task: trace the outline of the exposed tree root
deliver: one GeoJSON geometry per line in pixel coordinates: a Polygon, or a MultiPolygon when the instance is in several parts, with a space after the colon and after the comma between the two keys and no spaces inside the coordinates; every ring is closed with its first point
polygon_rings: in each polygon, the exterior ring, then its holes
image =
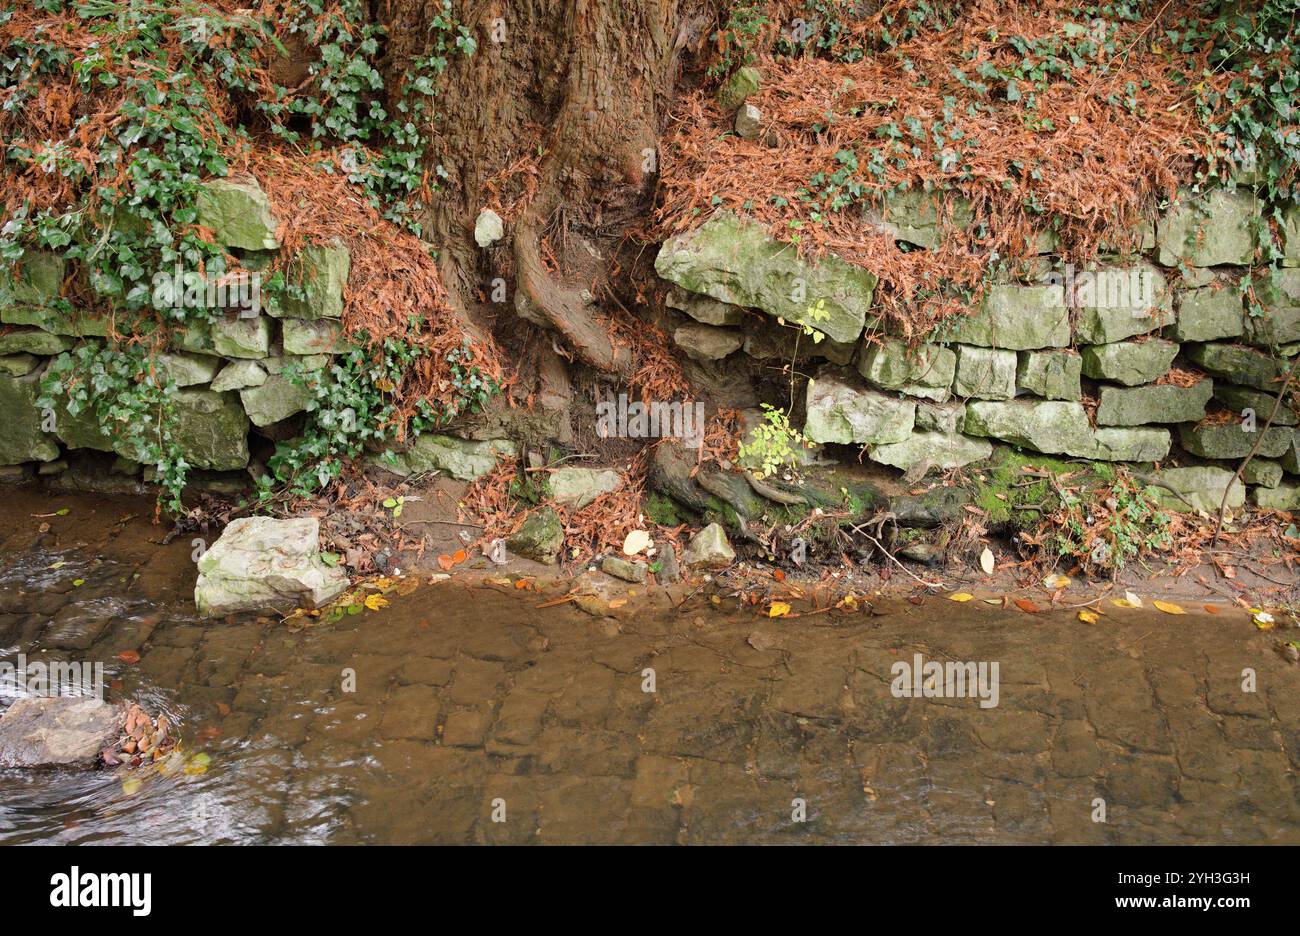
{"type": "Polygon", "coordinates": [[[546,270],[539,251],[537,233],[529,221],[524,220],[517,227],[514,239],[514,252],[516,264],[516,287],[531,305],[570,345],[583,362],[601,371],[615,373],[626,378],[632,373],[633,358],[630,349],[615,344],[608,330],[597,321],[589,302],[584,300],[580,290],[570,287],[546,270]]]}

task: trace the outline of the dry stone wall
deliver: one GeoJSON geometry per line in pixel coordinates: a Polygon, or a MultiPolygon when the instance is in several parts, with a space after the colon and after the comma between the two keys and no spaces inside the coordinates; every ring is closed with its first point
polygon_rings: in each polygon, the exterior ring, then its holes
{"type": "MultiPolygon", "coordinates": [[[[350,272],[350,253],[339,243],[305,248],[288,267],[288,281],[302,293],[278,300],[255,289],[253,276],[241,281],[238,289],[217,293],[214,285],[181,271],[161,271],[155,282],[154,305],[203,306],[216,313],[214,321],[176,329],[173,347],[155,359],[159,379],[176,383],[177,435],[186,461],[196,468],[223,471],[242,469],[248,464],[250,427],[276,438],[278,425],[305,410],[309,392],[285,374],[291,364],[303,372],[326,371],[340,335],[345,290],[350,272]]],[[[41,377],[55,358],[71,353],[78,343],[104,340],[109,321],[63,310],[59,299],[67,270],[61,257],[51,253],[31,252],[0,283],[0,468],[20,475],[28,462],[55,466],[63,449],[91,449],[116,453],[128,473],[138,457],[122,440],[102,431],[92,412],[40,411],[36,405],[41,377]]],[[[253,180],[223,179],[207,183],[198,202],[198,222],[213,231],[217,242],[236,253],[254,275],[268,268],[280,247],[276,234],[278,223],[266,196],[253,180]]]]}
{"type": "MultiPolygon", "coordinates": [[[[1044,237],[1034,280],[993,284],[979,306],[919,348],[886,333],[873,309],[876,276],[832,257],[811,265],[742,216],[722,211],[661,246],[655,268],[672,285],[667,302],[680,319],[672,334],[686,357],[703,364],[742,357],[769,364],[795,355],[796,331],[807,325],[823,337],[798,343],[798,364],[815,375],[806,387],[804,434],[815,443],[862,446],[874,462],[913,472],[979,463],[1000,443],[1046,454],[1110,462],[1161,463],[1156,479],[1174,508],[1201,509],[1223,497],[1237,462],[1260,442],[1245,480],[1252,502],[1265,508],[1300,509],[1300,415],[1284,404],[1268,431],[1262,427],[1300,345],[1300,207],[1285,215],[1281,268],[1266,274],[1250,268],[1261,218],[1254,194],[1245,187],[1185,197],[1143,231],[1141,256],[1108,258],[1085,270],[1074,270],[1052,254],[1052,238],[1044,237]],[[1249,315],[1241,286],[1249,277],[1263,312],[1249,315]]],[[[161,378],[176,385],[177,435],[190,465],[219,472],[247,466],[250,432],[283,439],[309,395],[286,371],[326,372],[339,339],[351,258],[338,243],[306,247],[288,266],[293,298],[265,298],[257,310],[227,310],[210,322],[177,330],[174,346],[155,361],[161,378]]],[[[139,454],[100,428],[92,413],[44,412],[37,407],[40,379],[51,363],[83,342],[103,342],[109,322],[72,311],[59,299],[68,270],[57,255],[34,252],[0,282],[0,472],[23,474],[33,463],[55,471],[67,449],[113,452],[126,472],[139,471],[139,454]]],[[[198,219],[253,272],[267,270],[280,247],[270,203],[254,181],[229,179],[207,183],[198,219]]],[[[510,441],[475,442],[440,435],[423,438],[399,458],[399,473],[435,470],[472,478],[517,450],[510,441]]],[[[903,196],[879,220],[914,249],[933,249],[940,235],[933,199],[903,196]]],[[[1229,503],[1245,502],[1246,488],[1229,490],[1229,503]]]]}
{"type": "MultiPolygon", "coordinates": [[[[800,345],[815,370],[806,390],[804,435],[813,442],[864,446],[871,460],[905,470],[947,469],[986,460],[998,442],[1045,454],[1108,462],[1161,463],[1161,470],[1150,475],[1168,504],[1177,509],[1216,509],[1238,463],[1259,441],[1257,455],[1245,477],[1255,505],[1300,510],[1300,416],[1284,403],[1268,431],[1262,430],[1293,359],[1300,350],[1300,207],[1285,216],[1282,268],[1271,272],[1252,271],[1261,213],[1253,192],[1244,187],[1183,196],[1142,234],[1142,256],[1106,258],[1079,271],[1050,254],[1052,238],[1045,238],[1033,281],[996,283],[971,313],[947,323],[941,338],[916,347],[886,333],[871,307],[875,276],[834,259],[815,266],[801,261],[795,248],[769,240],[759,225],[725,211],[663,244],[655,263],[658,274],[673,284],[668,303],[684,315],[675,340],[694,359],[720,360],[735,353],[779,358],[783,348],[772,348],[773,323],[819,328],[828,340],[800,345]],[[1242,286],[1252,284],[1263,313],[1250,315],[1242,286]]],[[[935,210],[927,199],[900,198],[883,220],[900,240],[922,249],[936,246],[935,210]]],[[[1246,492],[1237,484],[1228,503],[1244,504],[1246,492]]],[[[792,329],[783,345],[787,360],[796,343],[792,329]]]]}

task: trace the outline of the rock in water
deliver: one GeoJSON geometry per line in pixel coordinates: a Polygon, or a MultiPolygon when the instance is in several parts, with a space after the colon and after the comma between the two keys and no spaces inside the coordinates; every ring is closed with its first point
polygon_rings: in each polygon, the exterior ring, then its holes
{"type": "Polygon", "coordinates": [[[663,584],[675,583],[681,579],[681,571],[675,551],[671,543],[665,543],[658,555],[660,566],[659,571],[655,573],[656,580],[663,584]]]}
{"type": "Polygon", "coordinates": [[[121,707],[90,697],[19,698],[0,717],[0,767],[93,766],[101,750],[117,739],[122,727],[124,713],[121,707]]]}
{"type": "Polygon", "coordinates": [[[320,607],[338,596],[347,587],[347,577],[341,569],[330,567],[321,559],[319,547],[319,524],[316,518],[281,520],[264,517],[235,519],[198,562],[199,575],[195,590],[195,601],[201,614],[212,616],[242,611],[289,610],[300,607],[320,607]]]}

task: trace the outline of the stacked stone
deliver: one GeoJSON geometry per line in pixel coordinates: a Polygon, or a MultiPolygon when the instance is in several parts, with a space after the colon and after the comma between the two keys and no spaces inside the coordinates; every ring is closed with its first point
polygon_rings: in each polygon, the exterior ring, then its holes
{"type": "Polygon", "coordinates": [[[1300,268],[1280,270],[1277,285],[1265,280],[1253,284],[1265,314],[1256,318],[1246,313],[1236,287],[1214,291],[1211,286],[1193,289],[1184,294],[1177,327],[1186,341],[1183,355],[1214,378],[1213,396],[1219,410],[1227,414],[1227,420],[1180,427],[1182,448],[1207,460],[1221,460],[1225,467],[1237,462],[1253,449],[1256,453],[1243,478],[1255,487],[1250,496],[1257,505],[1275,509],[1300,509],[1300,430],[1300,416],[1287,405],[1278,406],[1269,430],[1262,430],[1276,403],[1276,396],[1300,344],[1300,268]]]}
{"type": "MultiPolygon", "coordinates": [[[[888,338],[871,343],[858,358],[858,372],[871,386],[927,401],[916,406],[917,417],[902,439],[859,433],[848,439],[842,430],[835,440],[874,446],[868,454],[873,460],[905,469],[922,462],[936,468],[956,467],[989,457],[994,439],[1040,452],[1109,461],[1152,461],[1166,456],[1171,439],[1168,429],[1138,425],[1091,426],[1082,403],[1083,356],[1071,347],[1070,315],[1061,285],[994,285],[978,310],[961,321],[950,343],[910,349],[900,340],[888,338]]],[[[822,380],[813,380],[808,395],[809,431],[816,442],[844,411],[822,380]]]]}
{"type": "MultiPolygon", "coordinates": [[[[1177,438],[1181,461],[1209,463],[1164,470],[1155,479],[1171,508],[1216,510],[1237,463],[1257,440],[1242,428],[1241,410],[1252,409],[1261,429],[1292,355],[1300,352],[1300,208],[1292,208],[1283,226],[1285,265],[1278,278],[1254,283],[1266,311],[1258,319],[1245,315],[1238,282],[1254,256],[1258,207],[1250,189],[1184,197],[1138,240],[1156,261],[1116,262],[1086,272],[1086,288],[1070,276],[1044,277],[1039,284],[1000,283],[939,342],[912,347],[898,338],[880,335],[870,308],[876,278],[833,257],[816,265],[802,262],[793,247],[771,241],[760,226],[724,211],[663,245],[655,269],[675,286],[670,303],[695,321],[680,328],[676,340],[696,360],[717,361],[739,350],[756,357],[790,356],[794,337],[745,312],[753,309],[785,325],[807,325],[826,334],[826,342],[800,344],[801,357],[827,361],[807,386],[805,435],[814,442],[865,446],[871,460],[904,469],[958,467],[988,458],[995,440],[1045,454],[1114,462],[1164,462],[1177,438]],[[1236,414],[1230,423],[1205,418],[1211,406],[1236,414]],[[1178,361],[1180,372],[1205,375],[1192,381],[1165,379],[1178,361]],[[1178,267],[1182,285],[1174,291],[1165,272],[1178,267]],[[1109,283],[1126,280],[1131,287],[1117,298],[1109,283]],[[1085,390],[1096,405],[1092,420],[1084,406],[1085,390]]],[[[1283,479],[1300,473],[1300,417],[1283,407],[1245,477],[1259,506],[1300,510],[1300,483],[1283,479]]],[[[899,198],[875,222],[919,248],[937,245],[941,209],[933,196],[899,198]]],[[[1230,506],[1245,502],[1239,484],[1229,495],[1230,506]]],[[[969,209],[958,203],[949,209],[956,216],[969,209]]]]}
{"type": "MultiPolygon", "coordinates": [[[[188,464],[207,470],[236,470],[247,466],[249,425],[267,428],[305,410],[309,393],[284,375],[290,365],[325,373],[339,335],[350,259],[346,246],[336,243],[304,248],[289,265],[288,279],[302,294],[278,303],[263,295],[262,308],[251,315],[228,311],[209,324],[193,324],[178,333],[176,346],[158,356],[156,366],[162,381],[174,381],[179,390],[174,400],[178,419],[174,435],[188,464]]],[[[13,327],[0,334],[0,465],[55,461],[61,441],[68,449],[96,449],[137,462],[142,456],[121,439],[103,434],[90,407],[74,416],[61,407],[50,420],[36,408],[40,378],[53,359],[70,354],[78,342],[99,340],[108,332],[106,319],[59,311],[57,302],[67,269],[58,254],[36,251],[25,254],[18,274],[0,283],[0,324],[13,327]]],[[[278,248],[277,223],[267,197],[254,180],[224,179],[205,183],[198,202],[198,223],[211,230],[217,243],[240,254],[245,267],[255,271],[267,268],[278,248]]]]}
{"type": "MultiPolygon", "coordinates": [[[[1254,192],[1245,186],[1232,190],[1216,190],[1198,198],[1185,196],[1157,225],[1157,260],[1164,265],[1181,267],[1185,286],[1176,298],[1177,318],[1165,332],[1180,343],[1183,357],[1212,378],[1214,407],[1220,418],[1200,422],[1184,421],[1178,429],[1182,449],[1208,462],[1202,467],[1181,469],[1182,475],[1170,478],[1213,495],[1216,510],[1240,460],[1253,450],[1257,453],[1243,476],[1254,487],[1250,497],[1259,506],[1277,509],[1300,509],[1300,484],[1284,480],[1284,473],[1298,474],[1296,414],[1286,405],[1279,407],[1271,429],[1259,434],[1274,406],[1300,333],[1300,206],[1287,211],[1282,229],[1284,268],[1274,276],[1264,276],[1252,284],[1263,311],[1258,317],[1246,314],[1239,286],[1254,257],[1261,207],[1254,192]]],[[[1229,507],[1243,504],[1246,491],[1236,482],[1226,498],[1229,507]]]]}

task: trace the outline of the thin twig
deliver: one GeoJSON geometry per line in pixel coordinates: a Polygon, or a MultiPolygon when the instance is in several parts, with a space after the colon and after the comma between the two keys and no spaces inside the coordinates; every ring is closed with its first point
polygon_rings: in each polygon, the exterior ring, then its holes
{"type": "Polygon", "coordinates": [[[704,588],[706,583],[702,583],[694,589],[676,606],[676,610],[680,612],[686,605],[698,592],[704,588]]]}
{"type": "Polygon", "coordinates": [[[536,605],[535,608],[540,609],[548,608],[564,604],[576,600],[580,595],[576,593],[572,593],[565,596],[536,605]]]}
{"type": "Polygon", "coordinates": [[[852,532],[859,533],[869,539],[887,558],[918,583],[929,589],[941,589],[945,587],[942,582],[931,583],[922,579],[905,566],[884,547],[879,540],[867,533],[859,526],[854,526],[852,532]]]}

